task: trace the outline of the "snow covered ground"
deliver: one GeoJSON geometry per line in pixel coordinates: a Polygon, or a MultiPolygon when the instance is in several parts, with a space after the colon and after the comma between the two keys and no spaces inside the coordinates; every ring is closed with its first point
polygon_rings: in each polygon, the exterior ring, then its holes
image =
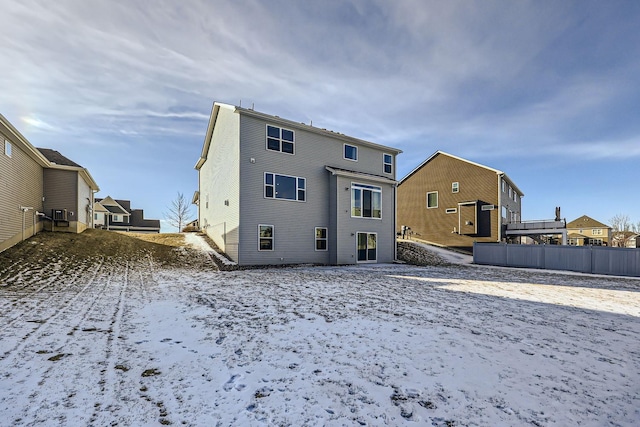
{"type": "Polygon", "coordinates": [[[640,280],[457,265],[452,267],[416,267],[404,265],[375,265],[344,267],[308,267],[225,272],[161,268],[146,258],[120,264],[104,260],[79,266],[70,272],[59,264],[44,265],[36,272],[18,264],[12,277],[0,283],[0,425],[142,426],[171,425],[203,426],[254,425],[330,426],[355,425],[500,426],[640,426],[640,280]]]}

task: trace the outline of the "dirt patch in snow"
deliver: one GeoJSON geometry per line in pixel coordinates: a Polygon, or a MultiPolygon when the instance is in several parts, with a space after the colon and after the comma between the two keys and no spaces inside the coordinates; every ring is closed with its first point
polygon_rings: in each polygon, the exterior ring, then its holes
{"type": "Polygon", "coordinates": [[[399,241],[397,244],[397,255],[398,259],[412,265],[425,266],[450,266],[451,264],[438,254],[412,242],[407,242],[399,241]]]}

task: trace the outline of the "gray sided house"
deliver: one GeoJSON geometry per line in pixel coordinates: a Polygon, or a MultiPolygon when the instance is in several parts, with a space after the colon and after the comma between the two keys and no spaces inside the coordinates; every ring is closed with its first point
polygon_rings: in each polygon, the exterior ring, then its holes
{"type": "Polygon", "coordinates": [[[91,225],[91,210],[94,192],[98,190],[97,185],[87,170],[53,150],[36,148],[22,135],[0,114],[0,251],[4,250],[42,230],[45,225],[56,231],[81,232],[91,225]]]}
{"type": "Polygon", "coordinates": [[[96,198],[94,205],[94,227],[117,231],[141,233],[160,233],[160,220],[156,219],[145,219],[143,209],[131,209],[129,200],[117,200],[108,196],[105,198],[96,198]]]}
{"type": "Polygon", "coordinates": [[[199,172],[198,207],[199,226],[228,256],[240,265],[263,265],[313,263],[324,264],[345,264],[391,262],[395,259],[396,185],[396,156],[402,151],[388,147],[248,109],[214,102],[201,156],[195,167],[199,172]]]}

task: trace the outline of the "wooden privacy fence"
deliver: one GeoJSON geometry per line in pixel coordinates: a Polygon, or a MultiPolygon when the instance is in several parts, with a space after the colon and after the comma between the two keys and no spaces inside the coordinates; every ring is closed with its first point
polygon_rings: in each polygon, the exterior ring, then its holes
{"type": "Polygon", "coordinates": [[[473,248],[473,260],[475,264],[546,269],[551,270],[563,270],[597,274],[627,276],[640,277],[640,248],[619,248],[595,246],[538,245],[526,245],[495,243],[481,243],[475,242],[473,248]]]}

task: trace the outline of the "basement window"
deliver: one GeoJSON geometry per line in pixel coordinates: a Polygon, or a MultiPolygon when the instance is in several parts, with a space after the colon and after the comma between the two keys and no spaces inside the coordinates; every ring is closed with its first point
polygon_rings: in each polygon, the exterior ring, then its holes
{"type": "Polygon", "coordinates": [[[449,208],[444,211],[448,214],[453,214],[457,212],[457,208],[449,208]]]}

